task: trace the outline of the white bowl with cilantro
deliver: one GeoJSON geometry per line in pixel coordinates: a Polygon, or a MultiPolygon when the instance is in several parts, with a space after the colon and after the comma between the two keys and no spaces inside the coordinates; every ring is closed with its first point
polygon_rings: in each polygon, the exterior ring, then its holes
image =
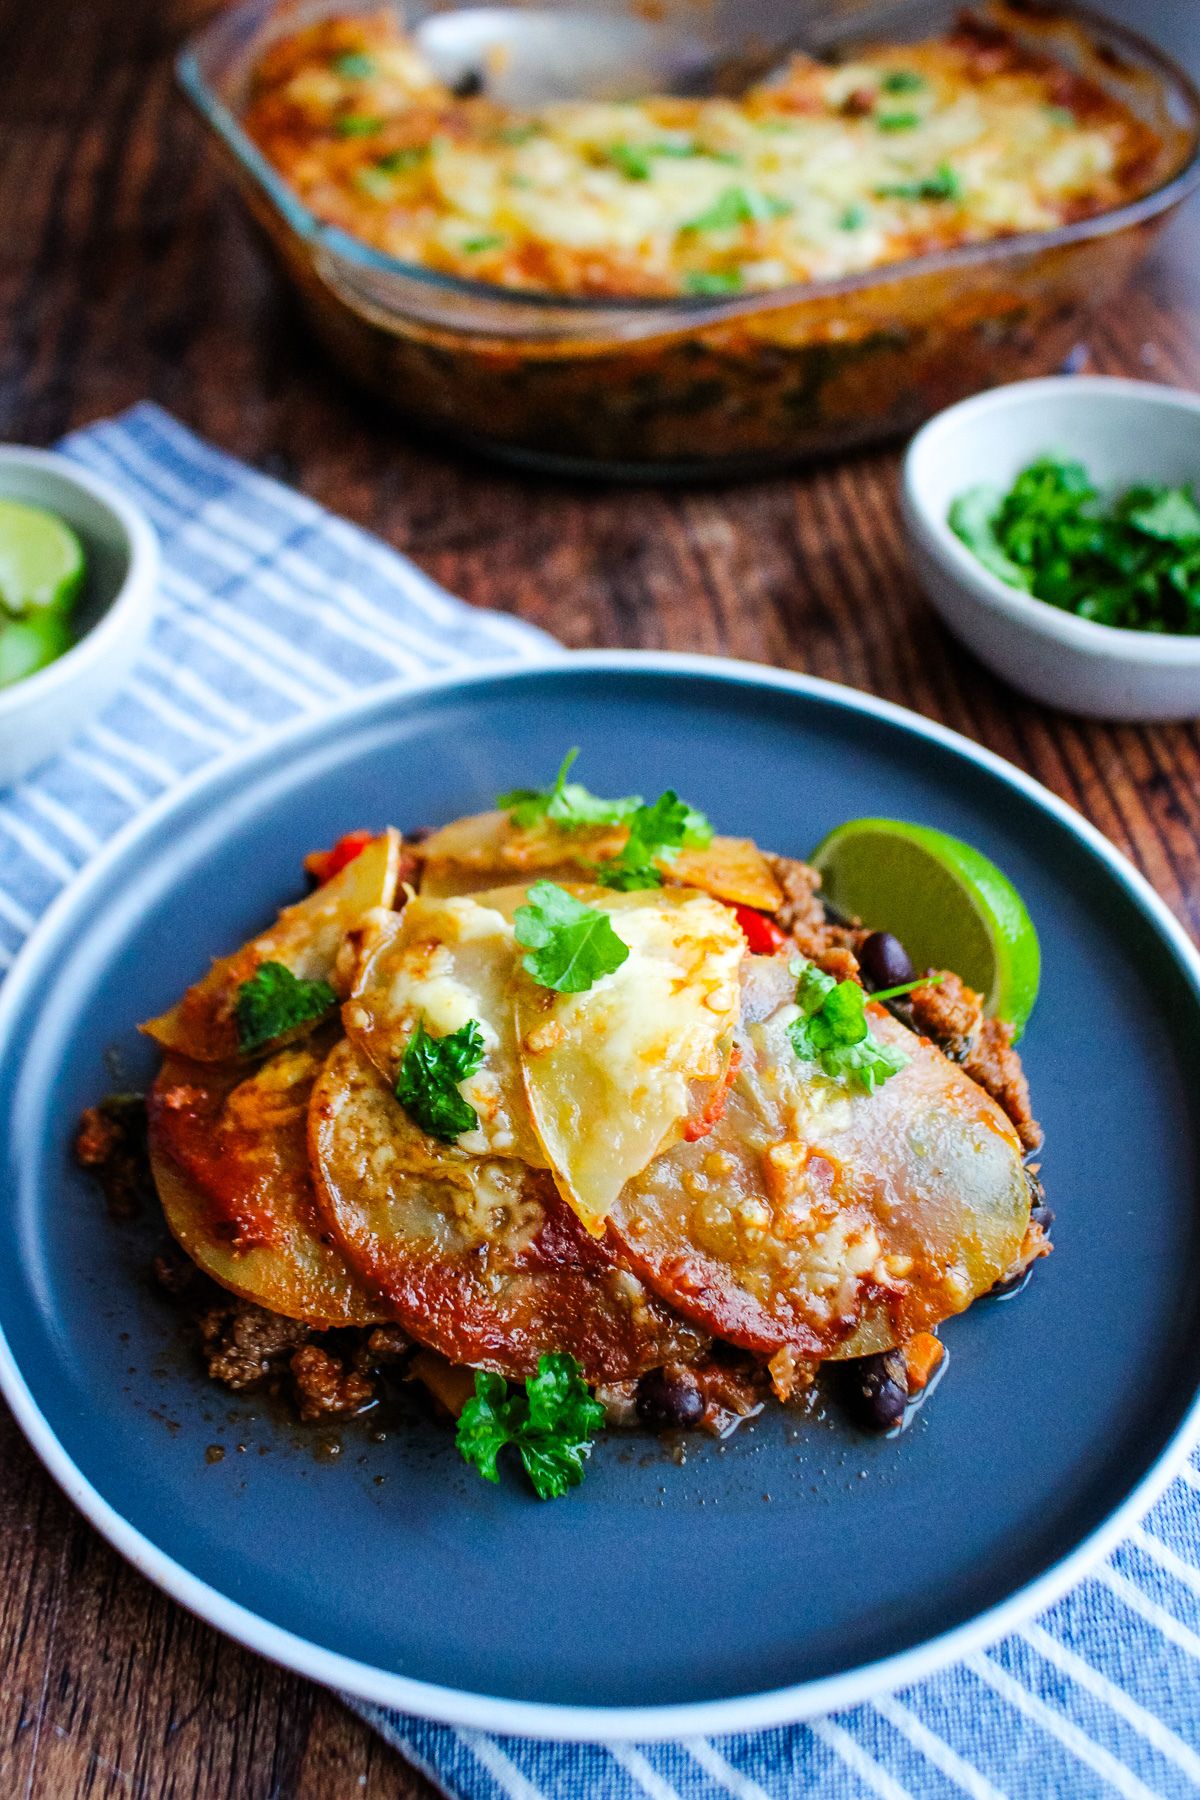
{"type": "Polygon", "coordinates": [[[0,446],[0,790],[14,783],[67,744],[105,706],[129,672],[149,626],[158,577],[159,553],[153,531],[137,507],[109,483],[61,454],[15,446],[0,446]]]}
{"type": "Polygon", "coordinates": [[[992,670],[1028,695],[1064,711],[1115,721],[1175,720],[1200,716],[1200,396],[1154,384],[1104,377],[1060,377],[1018,383],[971,398],[938,415],[915,436],[905,459],[901,497],[917,573],[930,600],[952,632],[992,670]]]}

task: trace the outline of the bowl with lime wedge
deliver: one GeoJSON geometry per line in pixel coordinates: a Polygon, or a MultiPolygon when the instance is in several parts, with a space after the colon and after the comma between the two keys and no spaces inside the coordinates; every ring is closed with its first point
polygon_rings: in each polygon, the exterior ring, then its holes
{"type": "Polygon", "coordinates": [[[16,782],[75,737],[106,704],[130,669],[148,630],[157,584],[159,554],[153,531],[139,509],[107,481],[58,453],[0,445],[0,789],[16,782]]]}

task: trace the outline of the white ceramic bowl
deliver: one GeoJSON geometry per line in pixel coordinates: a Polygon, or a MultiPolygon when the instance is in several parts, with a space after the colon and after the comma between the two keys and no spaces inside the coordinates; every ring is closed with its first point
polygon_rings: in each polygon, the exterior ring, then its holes
{"type": "Polygon", "coordinates": [[[13,446],[0,446],[0,498],[23,501],[56,512],[77,531],[88,559],[86,581],[73,618],[79,640],[50,666],[0,691],[0,789],[12,784],[62,747],[105,706],[128,673],[147,634],[158,582],[159,550],[153,531],[139,509],[106,481],[59,454],[13,446]]]}
{"type": "Polygon", "coordinates": [[[1018,383],[980,395],[945,410],[917,433],[908,451],[903,469],[902,502],[917,571],[928,596],[952,632],[996,673],[1035,698],[1062,710],[1110,720],[1148,721],[1200,716],[1200,637],[1170,636],[1119,629],[1079,618],[1010,587],[984,568],[950,529],[946,518],[953,499],[979,482],[1008,488],[1018,473],[1039,456],[1058,453],[1082,462],[1102,490],[1145,482],[1200,485],[1200,396],[1155,384],[1104,377],[1067,376],[1018,383]]]}

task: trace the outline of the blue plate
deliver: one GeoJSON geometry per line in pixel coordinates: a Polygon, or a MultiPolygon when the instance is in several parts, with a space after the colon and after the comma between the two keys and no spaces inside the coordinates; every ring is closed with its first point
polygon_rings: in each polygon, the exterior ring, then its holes
{"type": "Polygon", "coordinates": [[[454,1722],[550,1736],[637,1737],[732,1729],[800,1717],[907,1680],[999,1632],[1062,1590],[1155,1497],[1193,1437],[1200,1368],[1200,961],[1160,902],[1100,836],[1028,779],[960,738],[860,694],[770,671],[694,659],[615,655],[371,696],[211,770],[125,833],[54,908],[8,978],[0,1003],[0,1377],[8,1401],[51,1471],[104,1534],[154,1580],[217,1626],[284,1663],[366,1697],[454,1722]],[[903,1438],[875,1441],[834,1417],[802,1425],[775,1409],[724,1447],[702,1441],[679,1467],[647,1437],[608,1436],[570,1499],[542,1505],[514,1478],[493,1489],[464,1467],[438,1426],[309,1433],[211,1388],[179,1345],[176,1319],[146,1278],[148,1229],[115,1226],[69,1153],[76,1115],[108,1089],[147,1078],[153,1054],[133,1029],[297,890],[302,853],[357,825],[432,823],[488,805],[498,788],[544,781],[570,743],[581,744],[580,774],[601,793],[679,787],[723,827],[801,855],[846,816],[881,813],[937,825],[974,842],[1014,877],[1041,933],[1045,982],[1022,1049],[1046,1135],[1045,1178],[1058,1218],[1055,1253],[1016,1300],[982,1304],[946,1329],[952,1365],[936,1396],[903,1438]]]}

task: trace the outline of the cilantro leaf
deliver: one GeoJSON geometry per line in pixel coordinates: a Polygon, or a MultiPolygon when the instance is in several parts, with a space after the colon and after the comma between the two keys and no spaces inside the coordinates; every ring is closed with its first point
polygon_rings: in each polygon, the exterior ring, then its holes
{"type": "Polygon", "coordinates": [[[379,116],[347,113],[340,116],[335,122],[335,132],[342,137],[361,137],[376,134],[382,127],[385,121],[379,116]]]}
{"type": "Polygon", "coordinates": [[[348,51],[336,55],[331,62],[335,72],[345,80],[368,80],[376,71],[376,64],[373,58],[362,52],[348,51]]]}
{"type": "Polygon", "coordinates": [[[893,184],[884,185],[876,189],[877,197],[918,200],[952,200],[962,197],[962,182],[956,171],[948,164],[942,163],[931,175],[893,184]]]}
{"type": "Polygon", "coordinates": [[[560,992],[577,993],[590,989],[599,978],[616,970],[628,959],[629,951],[616,932],[607,914],[583,903],[554,883],[540,880],[527,890],[527,903],[516,909],[513,922],[516,938],[530,953],[522,959],[522,966],[538,985],[560,992]]]}
{"type": "Polygon", "coordinates": [[[1191,494],[1185,488],[1135,489],[1135,496],[1127,496],[1126,515],[1129,523],[1142,533],[1166,543],[1183,547],[1200,542],[1200,510],[1191,494]]]}
{"type": "Polygon", "coordinates": [[[893,132],[913,129],[921,125],[921,114],[911,111],[876,115],[876,127],[882,131],[893,132]]]}
{"type": "Polygon", "coordinates": [[[640,805],[631,817],[629,837],[619,856],[597,867],[596,877],[599,884],[625,892],[662,886],[662,877],[653,859],[671,860],[682,846],[703,847],[713,840],[713,828],[704,814],[682,802],[673,790],[668,789],[651,805],[640,805]]]}
{"type": "Polygon", "coordinates": [[[924,78],[913,70],[897,69],[886,73],[881,84],[882,91],[890,95],[895,95],[915,92],[924,88],[926,84],[924,78]]]}
{"type": "Polygon", "coordinates": [[[530,829],[547,819],[567,830],[622,823],[631,816],[642,803],[639,795],[608,801],[593,795],[581,784],[567,781],[567,777],[580,751],[575,746],[565,755],[552,788],[548,790],[518,789],[499,795],[496,801],[497,808],[509,813],[510,822],[519,829],[530,829]]]}
{"type": "Polygon", "coordinates": [[[737,270],[707,272],[701,271],[688,273],[684,278],[683,286],[686,292],[697,297],[723,297],[740,293],[744,286],[744,276],[737,270]]]}
{"type": "MultiPolygon", "coordinates": [[[[858,984],[850,980],[838,981],[811,963],[799,964],[796,1000],[801,1015],[788,1026],[788,1037],[798,1058],[816,1062],[827,1076],[869,1093],[906,1066],[911,1059],[896,1047],[882,1043],[871,1034],[865,1008],[867,996],[858,984]]],[[[917,981],[896,990],[887,990],[887,997],[927,983],[917,981]]]]}
{"type": "Polygon", "coordinates": [[[326,981],[300,978],[284,965],[275,961],[265,961],[238,989],[233,1009],[239,1049],[243,1053],[257,1050],[294,1028],[321,1018],[337,1005],[337,995],[326,981]]]}
{"type": "Polygon", "coordinates": [[[740,186],[732,186],[724,190],[713,204],[701,214],[681,227],[684,232],[703,232],[733,229],[745,225],[765,222],[788,215],[793,209],[789,202],[740,186]]]}
{"type": "Polygon", "coordinates": [[[395,1089],[397,1099],[422,1130],[445,1142],[453,1142],[463,1133],[478,1126],[478,1113],[462,1095],[457,1084],[475,1073],[483,1062],[484,1046],[479,1024],[473,1019],[453,1032],[436,1039],[420,1022],[405,1051],[395,1089]]]}
{"type": "Polygon", "coordinates": [[[456,1442],[461,1455],[488,1481],[499,1481],[498,1455],[507,1444],[514,1445],[537,1495],[544,1499],[560,1497],[582,1480],[593,1436],[605,1423],[605,1408],[589,1393],[576,1360],[568,1354],[541,1355],[536,1374],[525,1380],[525,1392],[509,1393],[504,1378],[481,1370],[475,1374],[475,1395],[467,1401],[458,1423],[456,1442]]]}

